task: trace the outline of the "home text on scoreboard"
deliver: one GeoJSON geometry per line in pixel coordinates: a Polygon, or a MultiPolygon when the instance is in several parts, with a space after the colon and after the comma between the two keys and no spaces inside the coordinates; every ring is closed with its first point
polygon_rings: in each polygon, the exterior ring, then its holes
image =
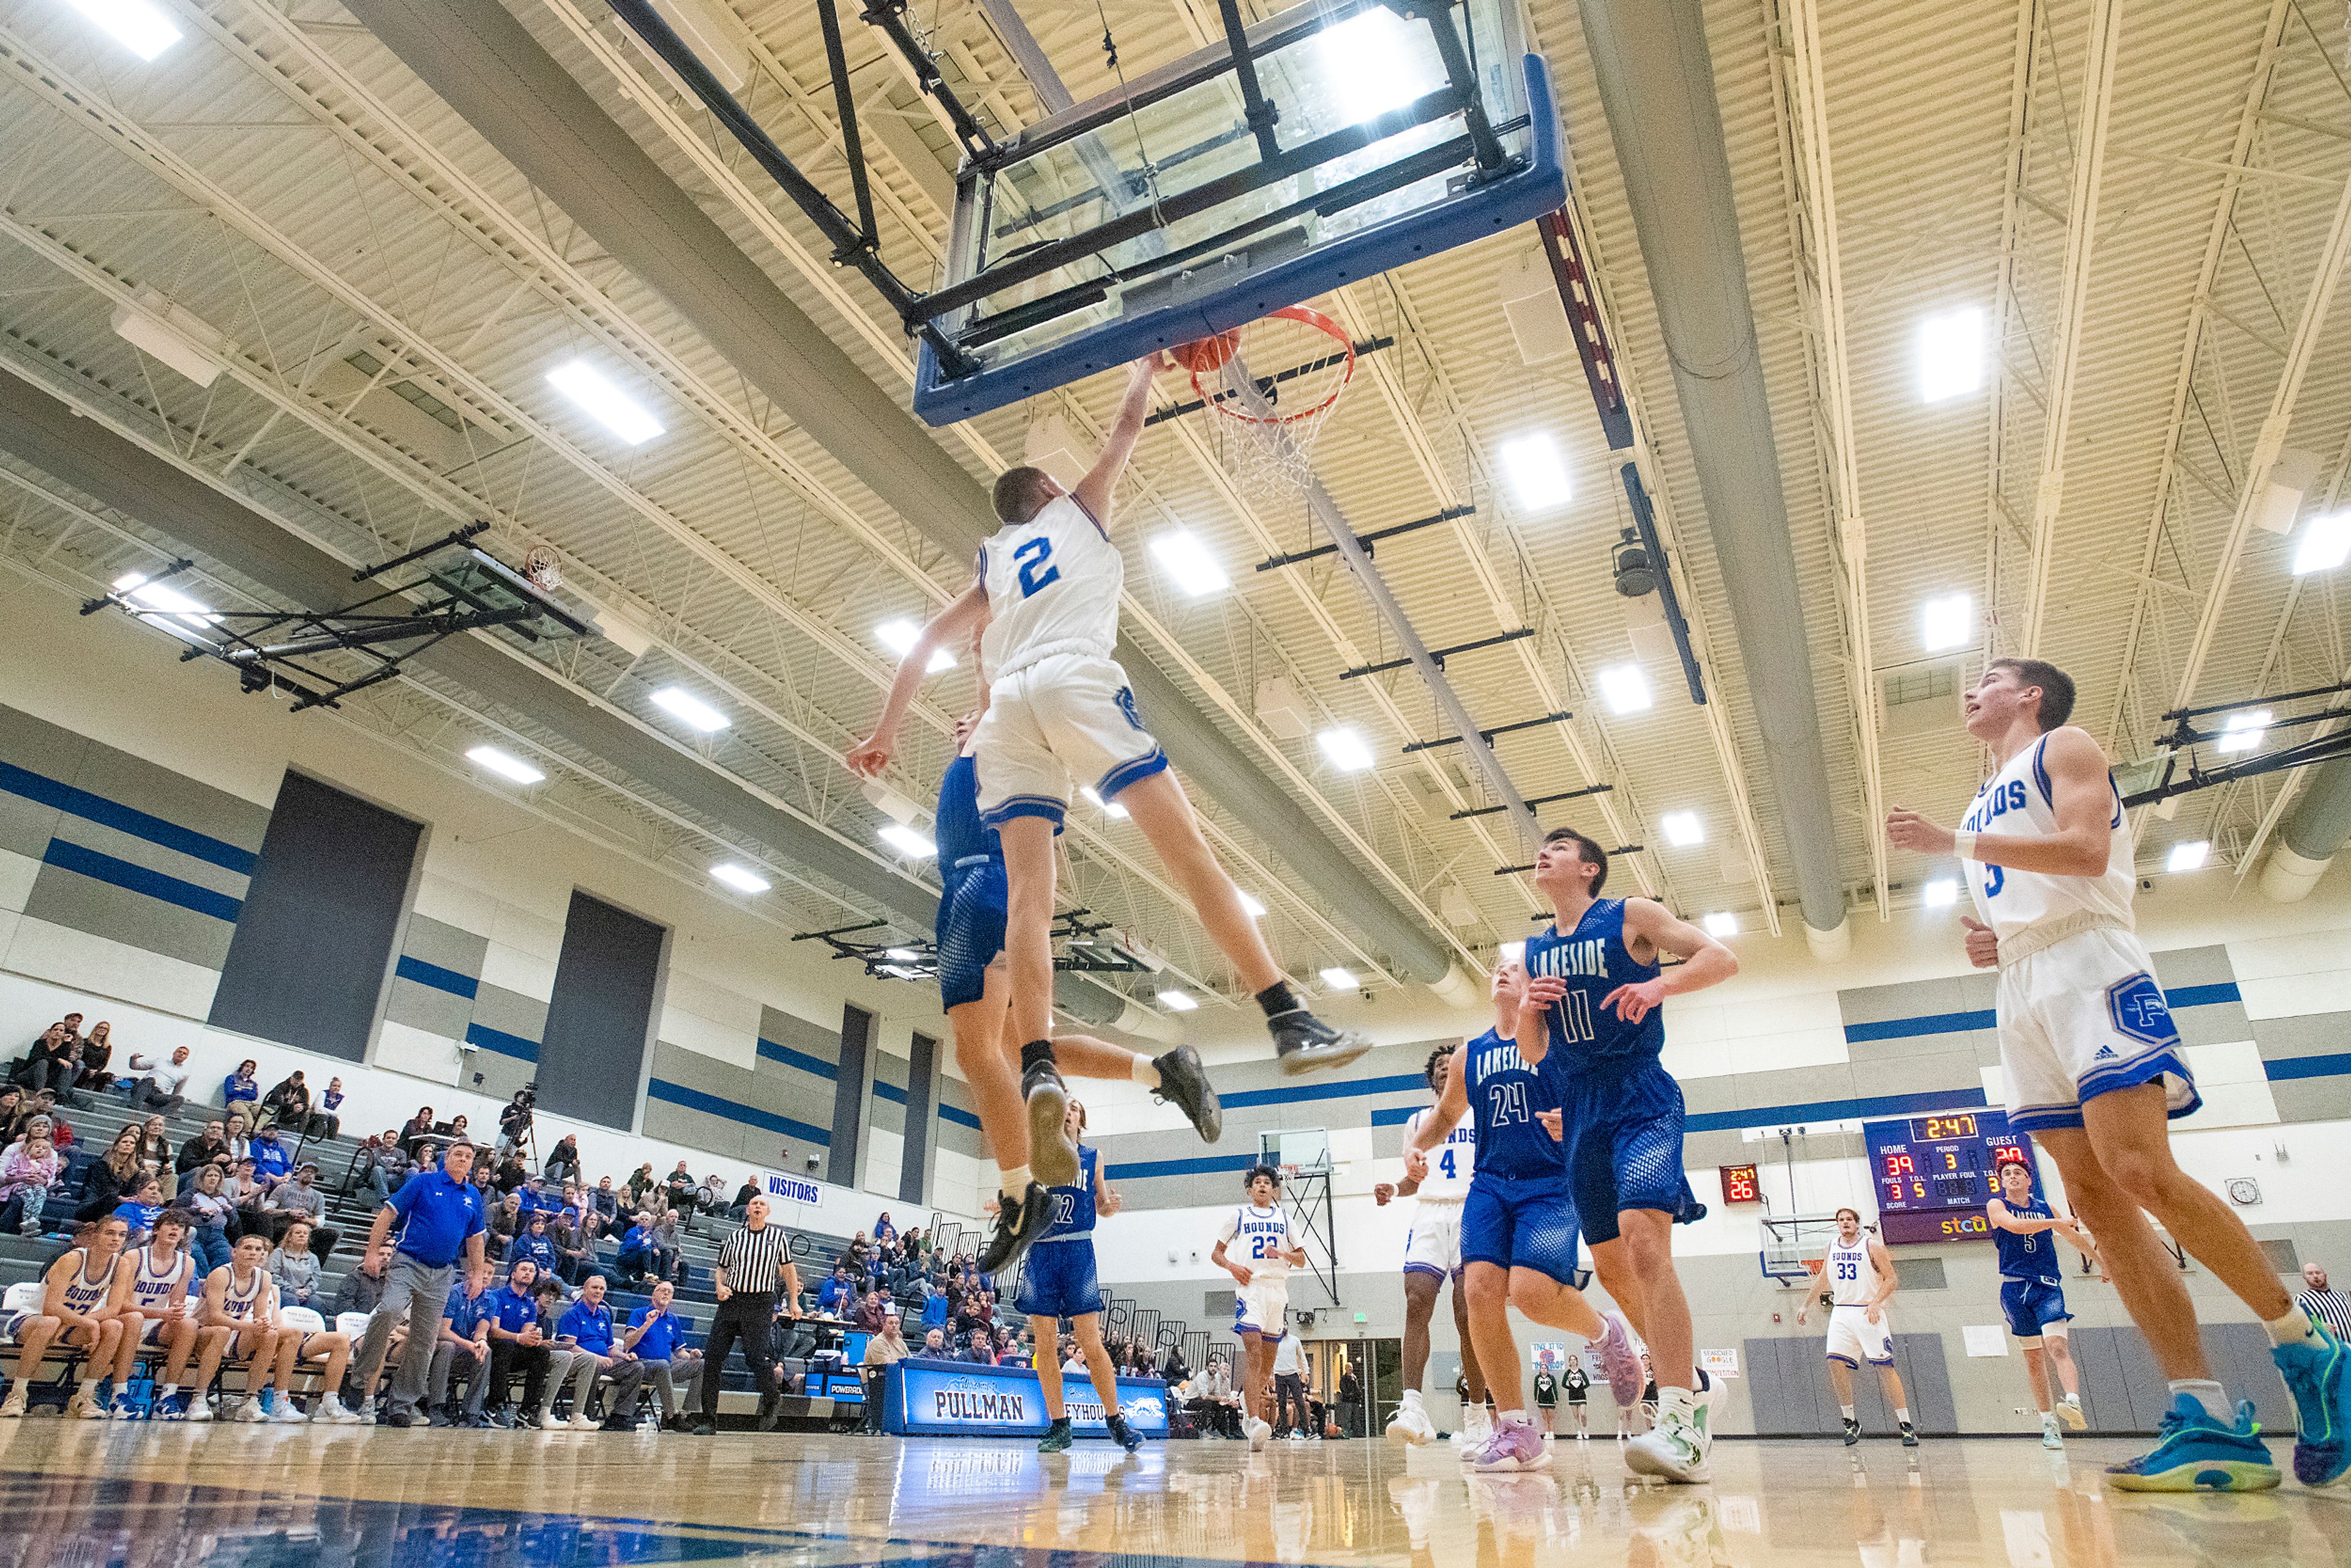
{"type": "Polygon", "coordinates": [[[2002,1113],[1985,1110],[1947,1112],[1904,1119],[1864,1124],[1864,1132],[1879,1211],[1881,1237],[1889,1243],[1989,1239],[1992,1231],[1984,1207],[1999,1192],[2001,1166],[2016,1161],[2033,1167],[2030,1140],[2010,1130],[2002,1113]]]}

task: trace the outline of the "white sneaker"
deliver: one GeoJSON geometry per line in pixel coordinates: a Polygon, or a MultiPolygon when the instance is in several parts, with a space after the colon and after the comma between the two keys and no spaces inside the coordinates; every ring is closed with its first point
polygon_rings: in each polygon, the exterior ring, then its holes
{"type": "Polygon", "coordinates": [[[102,1420],[106,1418],[107,1412],[95,1397],[89,1385],[78,1385],[64,1412],[68,1417],[89,1420],[102,1420]]]}
{"type": "Polygon", "coordinates": [[[344,1406],[336,1393],[329,1392],[321,1398],[315,1412],[316,1418],[328,1423],[340,1426],[354,1426],[365,1424],[360,1413],[344,1406]]]}
{"type": "Polygon", "coordinates": [[[1661,1411],[1655,1430],[1630,1440],[1626,1446],[1626,1464],[1633,1471],[1686,1484],[1698,1484],[1711,1480],[1702,1437],[1687,1414],[1669,1407],[1661,1411]]]}
{"type": "Polygon", "coordinates": [[[577,1431],[590,1431],[598,1429],[598,1423],[582,1413],[578,1413],[569,1419],[568,1426],[569,1429],[577,1431]]]}
{"type": "Polygon", "coordinates": [[[353,1410],[358,1424],[371,1426],[378,1425],[378,1403],[372,1399],[362,1399],[353,1410]]]}
{"type": "Polygon", "coordinates": [[[2044,1448],[2052,1450],[2062,1450],[2064,1445],[2056,1416],[2051,1414],[2043,1416],[2042,1444],[2044,1448]]]}
{"type": "Polygon", "coordinates": [[[1302,1444],[1308,1440],[1304,1429],[1294,1429],[1290,1433],[1288,1440],[1294,1444],[1302,1444]]]}
{"type": "Polygon", "coordinates": [[[208,1398],[200,1393],[191,1396],[187,1408],[182,1418],[184,1422],[199,1424],[210,1423],[215,1418],[208,1398]]]}
{"type": "Polygon", "coordinates": [[[233,1421],[245,1424],[257,1424],[266,1422],[270,1419],[263,1406],[263,1394],[256,1392],[248,1392],[240,1402],[233,1421]]]}
{"type": "Polygon", "coordinates": [[[2086,1415],[2077,1398],[2068,1398],[2058,1403],[2053,1412],[2067,1427],[2075,1431],[2086,1429],[2086,1415]]]}
{"type": "Polygon", "coordinates": [[[1247,1418],[1244,1422],[1244,1431],[1253,1450],[1262,1448],[1271,1433],[1271,1428],[1269,1423],[1254,1418],[1247,1418]]]}
{"type": "Polygon", "coordinates": [[[1465,1408],[1463,1429],[1456,1437],[1464,1460],[1491,1441],[1495,1435],[1495,1421],[1484,1406],[1471,1406],[1465,1408]]]}
{"type": "Polygon", "coordinates": [[[550,1411],[543,1413],[538,1424],[541,1429],[550,1431],[563,1429],[564,1422],[550,1411]]]}
{"type": "Polygon", "coordinates": [[[1416,1447],[1426,1445],[1436,1440],[1436,1431],[1422,1405],[1417,1402],[1410,1402],[1401,1406],[1384,1429],[1384,1435],[1388,1440],[1416,1447]]]}
{"type": "Polygon", "coordinates": [[[278,1394],[273,1401],[273,1407],[268,1413],[270,1419],[278,1424],[306,1424],[308,1418],[291,1396],[278,1394]]]}
{"type": "Polygon", "coordinates": [[[0,1418],[20,1418],[26,1416],[27,1392],[24,1381],[20,1378],[4,1401],[0,1403],[0,1418]]]}

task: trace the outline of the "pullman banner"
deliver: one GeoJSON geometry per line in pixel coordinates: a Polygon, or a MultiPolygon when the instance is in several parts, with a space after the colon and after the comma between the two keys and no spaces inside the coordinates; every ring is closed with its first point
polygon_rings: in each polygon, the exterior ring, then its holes
{"type": "MultiPolygon", "coordinates": [[[[908,1358],[889,1365],[884,1386],[883,1427],[895,1435],[1040,1437],[1050,1426],[1038,1374],[1030,1367],[1007,1367],[908,1358]]],[[[1119,1378],[1121,1408],[1134,1429],[1146,1437],[1165,1437],[1169,1429],[1166,1385],[1161,1378],[1119,1378]]],[[[1106,1416],[1092,1382],[1081,1375],[1063,1375],[1065,1406],[1077,1432],[1085,1435],[1106,1435],[1106,1416]]]]}

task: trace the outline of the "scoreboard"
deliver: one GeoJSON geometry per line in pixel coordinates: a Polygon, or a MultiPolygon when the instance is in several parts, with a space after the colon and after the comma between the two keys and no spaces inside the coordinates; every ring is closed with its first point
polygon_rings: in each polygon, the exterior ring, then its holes
{"type": "Polygon", "coordinates": [[[1881,1237],[1887,1243],[1939,1241],[1990,1238],[1991,1231],[1985,1207],[1999,1191],[2001,1165],[2018,1162],[2033,1166],[2029,1139],[2010,1131],[2003,1113],[1986,1110],[1949,1112],[1907,1119],[1865,1123],[1864,1134],[1878,1202],[1881,1237]]]}

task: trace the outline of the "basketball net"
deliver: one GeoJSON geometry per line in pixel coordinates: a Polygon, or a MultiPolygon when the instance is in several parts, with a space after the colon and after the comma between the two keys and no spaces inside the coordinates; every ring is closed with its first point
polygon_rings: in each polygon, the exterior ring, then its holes
{"type": "Polygon", "coordinates": [[[1242,489],[1302,488],[1314,476],[1311,459],[1316,444],[1353,375],[1355,357],[1352,342],[1338,323],[1306,306],[1289,307],[1217,339],[1188,346],[1194,389],[1210,410],[1219,460],[1242,489]]]}

